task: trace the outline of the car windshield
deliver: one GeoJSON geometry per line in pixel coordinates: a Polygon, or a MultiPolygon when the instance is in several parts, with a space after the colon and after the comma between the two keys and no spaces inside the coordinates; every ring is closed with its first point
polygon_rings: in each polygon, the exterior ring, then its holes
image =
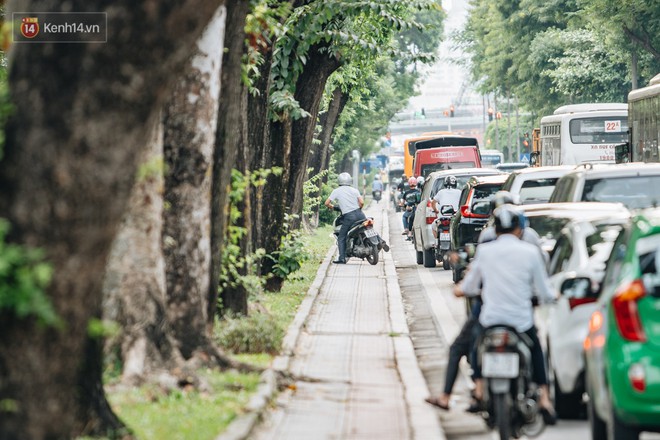
{"type": "Polygon", "coordinates": [[[482,184],[474,187],[472,196],[471,211],[476,214],[489,215],[490,213],[490,200],[501,188],[503,184],[482,184]]]}
{"type": "MultiPolygon", "coordinates": [[[[430,197],[433,197],[439,190],[444,188],[444,180],[446,176],[441,176],[436,179],[433,189],[430,194],[430,197]]],[[[465,186],[467,182],[473,175],[455,175],[457,182],[457,189],[462,190],[465,186]]]]}
{"type": "Polygon", "coordinates": [[[529,226],[537,232],[542,239],[549,240],[556,240],[560,233],[563,227],[567,224],[570,219],[561,217],[555,217],[543,215],[533,216],[528,217],[529,226]]]}
{"type": "Polygon", "coordinates": [[[589,260],[591,265],[603,265],[602,269],[604,269],[604,264],[610,254],[614,242],[622,229],[622,225],[597,225],[594,232],[586,237],[586,247],[589,260]]]}
{"type": "Polygon", "coordinates": [[[623,203],[629,209],[636,209],[657,206],[660,199],[660,192],[657,191],[660,186],[660,175],[655,176],[630,176],[613,178],[591,179],[585,182],[582,201],[615,202],[623,203]]]}
{"type": "Polygon", "coordinates": [[[539,179],[524,181],[519,193],[521,204],[529,204],[544,203],[548,201],[555,187],[558,178],[547,178],[543,179],[539,179]]]}

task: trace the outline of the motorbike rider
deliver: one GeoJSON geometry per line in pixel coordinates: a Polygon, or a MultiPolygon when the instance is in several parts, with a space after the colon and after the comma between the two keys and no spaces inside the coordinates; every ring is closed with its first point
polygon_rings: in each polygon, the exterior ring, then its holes
{"type": "Polygon", "coordinates": [[[456,213],[457,212],[461,194],[461,190],[457,189],[457,180],[455,176],[451,175],[445,177],[442,189],[437,192],[432,201],[432,209],[437,213],[439,213],[442,206],[451,205],[456,213]]]}
{"type": "Polygon", "coordinates": [[[383,188],[383,184],[380,178],[380,174],[376,174],[372,183],[372,195],[375,199],[375,195],[376,191],[380,191],[382,194],[383,188]]]}
{"type": "MultiPolygon", "coordinates": [[[[511,205],[506,204],[494,210],[496,240],[479,245],[470,267],[463,281],[454,288],[456,297],[481,295],[483,302],[477,329],[481,332],[484,328],[498,324],[511,326],[521,333],[525,333],[533,343],[532,358],[533,377],[540,390],[539,410],[546,424],[551,425],[557,421],[553,406],[549,398],[547,375],[543,353],[534,324],[532,297],[536,294],[541,301],[550,302],[556,298],[550,286],[543,259],[536,246],[521,240],[526,223],[524,214],[511,205]]],[[[483,383],[479,365],[476,361],[473,367],[475,382],[475,399],[480,400],[483,395],[483,383]]]]}
{"type": "Polygon", "coordinates": [[[412,235],[412,226],[414,219],[414,215],[416,204],[416,195],[420,192],[417,187],[417,179],[411,176],[408,180],[409,189],[404,192],[401,202],[405,210],[402,216],[404,230],[402,234],[408,236],[407,241],[412,240],[411,233],[412,235]]]}
{"type": "Polygon", "coordinates": [[[339,255],[337,260],[332,262],[336,264],[346,264],[346,237],[351,226],[360,220],[365,220],[366,216],[362,211],[364,201],[358,190],[351,186],[352,178],[349,173],[343,172],[338,177],[338,187],[334,189],[324,203],[329,209],[334,209],[333,201],[335,201],[339,207],[343,216],[342,225],[338,237],[338,241],[339,255]]]}

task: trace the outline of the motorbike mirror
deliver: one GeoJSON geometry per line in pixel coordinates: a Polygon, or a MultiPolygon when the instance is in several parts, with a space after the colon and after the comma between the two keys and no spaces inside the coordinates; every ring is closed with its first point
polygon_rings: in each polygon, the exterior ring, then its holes
{"type": "Polygon", "coordinates": [[[454,209],[452,205],[444,205],[440,207],[440,212],[442,215],[449,216],[454,215],[456,211],[454,209]]]}

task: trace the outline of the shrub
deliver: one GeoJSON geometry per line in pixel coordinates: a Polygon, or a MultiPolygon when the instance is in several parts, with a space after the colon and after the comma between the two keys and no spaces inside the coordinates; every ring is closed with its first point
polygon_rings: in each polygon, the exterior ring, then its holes
{"type": "Polygon", "coordinates": [[[263,353],[276,354],[279,352],[284,334],[284,331],[276,321],[274,317],[267,313],[255,311],[248,316],[228,316],[219,323],[216,333],[217,343],[227,350],[236,354],[247,353],[263,353]]]}

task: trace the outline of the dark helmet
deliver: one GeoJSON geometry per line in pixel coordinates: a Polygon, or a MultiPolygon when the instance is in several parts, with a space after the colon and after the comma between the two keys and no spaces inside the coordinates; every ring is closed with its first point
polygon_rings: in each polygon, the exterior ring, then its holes
{"type": "Polygon", "coordinates": [[[505,204],[495,209],[493,213],[495,222],[495,229],[497,233],[509,233],[519,227],[524,230],[526,223],[526,218],[523,212],[516,207],[510,204],[505,204]]]}
{"type": "Polygon", "coordinates": [[[506,191],[498,191],[490,201],[491,207],[492,212],[497,208],[506,204],[510,204],[511,205],[515,204],[515,200],[513,196],[510,192],[506,191]]]}
{"type": "Polygon", "coordinates": [[[451,175],[447,176],[446,176],[444,180],[444,187],[447,188],[457,188],[457,180],[455,176],[451,175]]]}

